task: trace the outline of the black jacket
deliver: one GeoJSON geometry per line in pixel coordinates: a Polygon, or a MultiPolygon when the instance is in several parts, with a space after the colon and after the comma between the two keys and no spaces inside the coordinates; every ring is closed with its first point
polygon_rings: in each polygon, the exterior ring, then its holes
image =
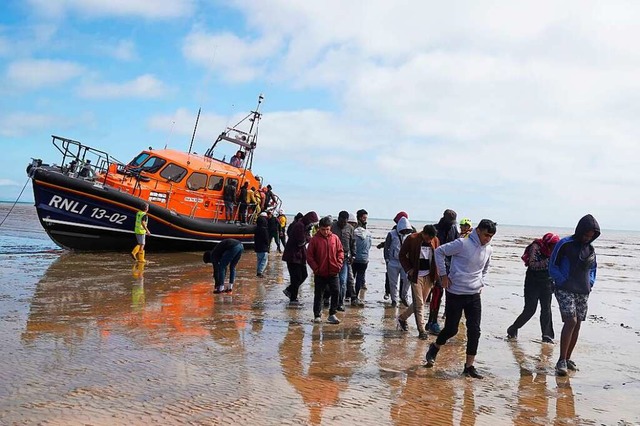
{"type": "Polygon", "coordinates": [[[255,232],[254,237],[254,248],[255,252],[260,253],[269,252],[269,232],[267,226],[267,219],[260,215],[257,219],[255,232]]]}

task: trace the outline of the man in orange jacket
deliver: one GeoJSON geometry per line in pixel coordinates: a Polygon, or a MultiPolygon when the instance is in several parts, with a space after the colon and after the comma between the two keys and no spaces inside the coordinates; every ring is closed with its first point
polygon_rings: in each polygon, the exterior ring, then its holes
{"type": "Polygon", "coordinates": [[[314,296],[314,322],[318,323],[322,322],[321,315],[325,291],[328,289],[331,295],[331,300],[329,312],[328,322],[332,324],[339,324],[340,322],[336,315],[338,305],[339,293],[339,279],[338,275],[342,267],[344,260],[344,252],[342,244],[338,236],[331,232],[332,218],[327,216],[322,218],[319,222],[319,229],[309,243],[307,250],[307,262],[313,271],[315,287],[314,296]]]}

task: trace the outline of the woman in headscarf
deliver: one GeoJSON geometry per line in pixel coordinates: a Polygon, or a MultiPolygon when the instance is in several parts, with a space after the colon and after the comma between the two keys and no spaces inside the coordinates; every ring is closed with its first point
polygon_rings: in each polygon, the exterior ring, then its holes
{"type": "Polygon", "coordinates": [[[524,285],[524,307],[522,312],[511,326],[507,330],[508,338],[513,339],[517,338],[518,330],[528,322],[535,313],[539,302],[540,305],[540,323],[542,335],[542,341],[546,343],[554,343],[554,334],[551,309],[551,301],[553,293],[553,284],[548,272],[549,260],[553,249],[559,240],[559,236],[552,233],[547,233],[541,238],[536,239],[527,246],[521,258],[527,268],[524,285]]]}

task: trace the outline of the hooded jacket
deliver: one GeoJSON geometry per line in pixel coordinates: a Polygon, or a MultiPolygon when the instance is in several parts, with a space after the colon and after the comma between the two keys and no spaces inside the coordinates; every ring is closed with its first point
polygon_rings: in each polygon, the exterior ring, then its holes
{"type": "Polygon", "coordinates": [[[337,220],[334,220],[331,227],[331,232],[339,237],[343,246],[344,253],[345,259],[353,259],[355,256],[355,250],[354,229],[352,225],[346,223],[344,227],[340,228],[337,220]]]}
{"type": "Polygon", "coordinates": [[[362,226],[357,226],[354,231],[355,243],[355,252],[354,263],[368,263],[370,249],[372,242],[371,234],[369,230],[362,226]]]}
{"type": "Polygon", "coordinates": [[[313,211],[306,214],[299,220],[291,224],[289,228],[289,237],[286,243],[282,258],[283,261],[292,263],[305,264],[306,262],[306,245],[311,238],[309,230],[310,231],[311,226],[319,220],[317,214],[313,211]]]}
{"type": "Polygon", "coordinates": [[[397,226],[389,232],[385,241],[383,255],[385,260],[389,266],[397,268],[401,266],[399,258],[401,247],[408,235],[401,234],[401,231],[408,230],[412,231],[411,225],[408,219],[404,217],[401,217],[397,224],[397,226]]]}
{"type": "MultiPolygon", "coordinates": [[[[408,275],[408,280],[413,283],[417,283],[420,263],[421,248],[424,240],[422,232],[421,232],[408,235],[403,243],[399,252],[399,261],[403,269],[408,275]]],[[[429,271],[429,276],[432,283],[436,281],[438,273],[437,265],[435,260],[435,256],[432,256],[431,259],[429,271]]],[[[435,253],[435,251],[439,245],[439,240],[436,238],[432,238],[430,244],[435,253]]]]}
{"type": "Polygon", "coordinates": [[[460,238],[438,247],[435,252],[435,256],[438,269],[442,275],[446,271],[445,262],[445,257],[451,256],[451,262],[448,274],[450,285],[447,291],[459,295],[466,295],[479,293],[484,285],[484,278],[488,270],[492,253],[492,248],[490,244],[482,245],[475,228],[471,233],[468,238],[460,238]]]}
{"type": "Polygon", "coordinates": [[[574,235],[562,239],[556,244],[549,261],[549,274],[554,281],[556,289],[561,289],[569,292],[581,294],[589,294],[595,282],[597,266],[595,251],[591,243],[600,236],[600,226],[592,215],[588,214],[580,219],[576,227],[574,235]],[[586,243],[582,243],[582,237],[591,230],[595,231],[592,239],[586,243]]]}
{"type": "Polygon", "coordinates": [[[342,243],[336,234],[330,233],[327,237],[318,231],[310,241],[307,250],[307,262],[313,271],[315,275],[323,277],[330,277],[337,276],[341,269],[344,261],[344,251],[342,243]]]}
{"type": "Polygon", "coordinates": [[[256,223],[256,227],[254,237],[254,249],[256,253],[264,253],[269,251],[269,233],[268,229],[267,220],[265,216],[258,216],[256,223]]]}

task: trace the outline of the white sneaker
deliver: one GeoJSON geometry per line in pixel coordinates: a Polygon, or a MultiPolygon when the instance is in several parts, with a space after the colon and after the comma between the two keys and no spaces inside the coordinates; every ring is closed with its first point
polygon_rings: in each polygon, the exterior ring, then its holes
{"type": "Polygon", "coordinates": [[[339,324],[340,322],[340,320],[335,316],[337,315],[330,315],[326,321],[332,324],[339,324]]]}
{"type": "Polygon", "coordinates": [[[314,319],[314,323],[322,323],[322,318],[320,317],[315,317],[314,319]]]}

